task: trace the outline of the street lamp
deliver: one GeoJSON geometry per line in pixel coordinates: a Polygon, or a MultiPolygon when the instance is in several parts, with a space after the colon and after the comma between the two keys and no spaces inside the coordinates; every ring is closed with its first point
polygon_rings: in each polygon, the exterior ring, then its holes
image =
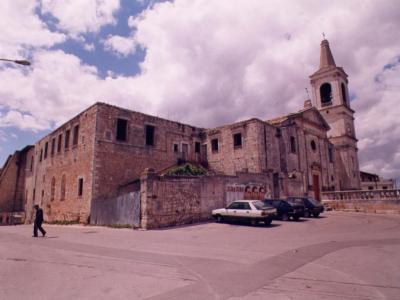
{"type": "Polygon", "coordinates": [[[18,64],[28,66],[32,64],[29,61],[25,60],[16,60],[6,59],[0,58],[0,61],[4,61],[11,62],[18,64]]]}

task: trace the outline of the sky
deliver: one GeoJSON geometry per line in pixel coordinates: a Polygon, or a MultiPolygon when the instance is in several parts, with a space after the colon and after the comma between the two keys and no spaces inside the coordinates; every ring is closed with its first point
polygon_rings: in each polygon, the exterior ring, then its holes
{"type": "Polygon", "coordinates": [[[35,142],[92,104],[99,101],[197,126],[212,127],[250,118],[270,119],[299,110],[308,97],[305,89],[310,87],[308,76],[318,69],[320,48],[323,31],[329,41],[337,65],[342,66],[348,75],[351,106],[355,111],[355,121],[361,169],[388,178],[400,178],[400,0],[350,0],[346,1],[324,0],[185,0],[165,1],[143,0],[1,0],[0,5],[0,58],[27,59],[33,63],[28,67],[0,61],[0,165],[15,151],[35,142]]]}

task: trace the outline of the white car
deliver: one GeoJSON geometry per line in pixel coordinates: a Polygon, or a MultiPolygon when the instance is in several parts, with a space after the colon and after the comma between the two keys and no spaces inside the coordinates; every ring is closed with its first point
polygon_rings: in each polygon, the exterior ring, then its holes
{"type": "Polygon", "coordinates": [[[260,222],[262,222],[266,225],[270,225],[272,221],[276,214],[276,209],[265,205],[262,201],[258,200],[236,200],[230,204],[225,208],[213,210],[212,215],[216,220],[218,222],[229,221],[250,222],[251,225],[256,225],[260,222]]]}

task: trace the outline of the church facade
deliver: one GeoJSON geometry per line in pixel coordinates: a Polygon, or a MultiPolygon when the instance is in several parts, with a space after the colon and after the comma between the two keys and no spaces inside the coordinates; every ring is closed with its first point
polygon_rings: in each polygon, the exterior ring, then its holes
{"type": "Polygon", "coordinates": [[[207,171],[207,177],[210,182],[217,177],[219,184],[233,183],[241,176],[240,183],[250,185],[261,180],[262,190],[266,197],[284,197],[292,195],[308,195],[320,200],[323,191],[360,190],[360,180],[353,112],[350,106],[347,75],[342,68],[336,66],[327,39],[321,42],[320,68],[310,76],[313,98],[305,102],[304,107],[297,112],[271,120],[252,119],[214,128],[200,128],[140,113],[103,103],[96,103],[40,140],[33,146],[17,152],[7,160],[0,175],[0,211],[23,210],[30,215],[33,204],[44,206],[45,218],[49,221],[65,220],[87,222],[90,217],[92,204],[99,199],[107,199],[118,196],[124,188],[133,182],[137,182],[144,170],[153,169],[157,173],[184,162],[189,162],[207,171]]]}

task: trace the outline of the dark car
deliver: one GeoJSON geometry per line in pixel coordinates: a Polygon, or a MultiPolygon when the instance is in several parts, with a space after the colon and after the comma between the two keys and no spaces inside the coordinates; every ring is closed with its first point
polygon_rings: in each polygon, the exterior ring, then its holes
{"type": "Polygon", "coordinates": [[[278,219],[285,220],[285,221],[291,219],[291,218],[296,221],[300,219],[304,214],[305,207],[304,206],[301,202],[294,202],[296,201],[291,202],[281,199],[266,199],[263,201],[265,205],[268,205],[274,207],[277,211],[276,215],[278,219]]]}
{"type": "Polygon", "coordinates": [[[301,201],[304,205],[305,206],[304,217],[309,217],[314,216],[316,219],[323,211],[324,213],[324,206],[318,201],[312,198],[306,197],[288,197],[287,201],[301,201]]]}

